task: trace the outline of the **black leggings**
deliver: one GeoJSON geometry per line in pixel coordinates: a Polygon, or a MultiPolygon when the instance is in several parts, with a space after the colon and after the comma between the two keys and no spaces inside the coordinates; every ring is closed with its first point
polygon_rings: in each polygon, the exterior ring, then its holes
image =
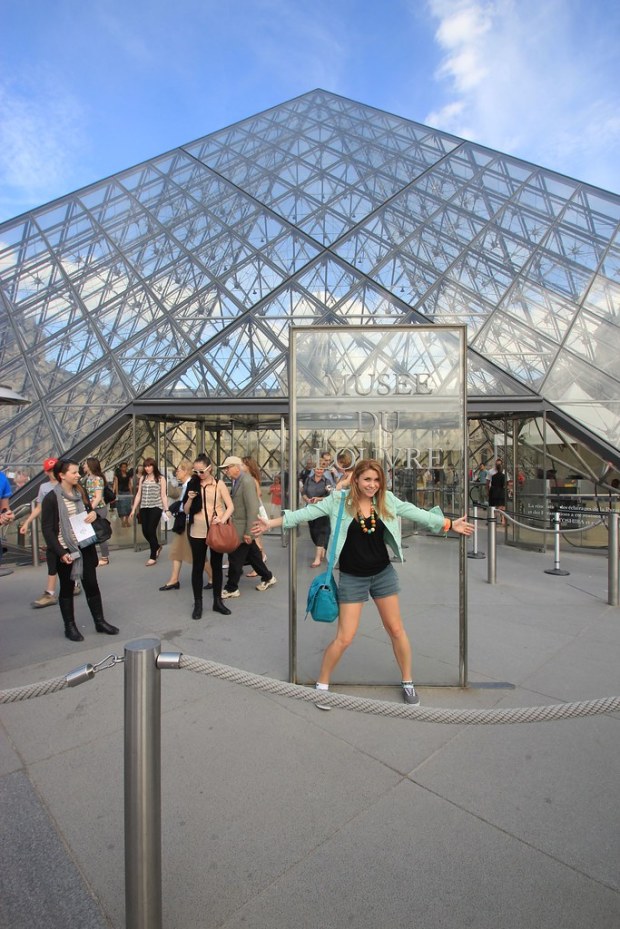
{"type": "MultiPolygon", "coordinates": [[[[82,585],[87,599],[96,596],[100,593],[97,580],[96,571],[98,562],[97,547],[93,544],[81,550],[82,558],[82,585]]],[[[74,583],[71,578],[72,564],[66,564],[57,556],[56,567],[60,585],[60,591],[59,595],[61,599],[73,597],[74,583]]]]}
{"type": "Polygon", "coordinates": [[[159,507],[140,508],[140,519],[143,536],[150,546],[150,558],[156,561],[159,548],[159,543],[157,535],[157,531],[163,510],[159,507]]]}
{"type": "MultiPolygon", "coordinates": [[[[192,553],[192,587],[195,601],[203,598],[203,575],[208,549],[205,538],[195,538],[188,536],[192,553]]],[[[210,549],[210,561],[212,572],[213,596],[221,599],[223,576],[223,554],[210,549]]]]}

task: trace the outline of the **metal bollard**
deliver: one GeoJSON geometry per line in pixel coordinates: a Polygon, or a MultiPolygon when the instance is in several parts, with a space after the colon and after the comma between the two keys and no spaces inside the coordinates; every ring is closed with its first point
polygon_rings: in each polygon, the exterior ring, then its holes
{"type": "Polygon", "coordinates": [[[608,561],[608,605],[619,606],[619,529],[620,513],[610,510],[609,517],[608,561]]]}
{"type": "Polygon", "coordinates": [[[488,545],[488,572],[487,579],[489,584],[494,585],[496,582],[496,522],[495,507],[489,507],[487,511],[488,545]]]}
{"type": "Polygon", "coordinates": [[[157,664],[161,644],[158,639],[147,638],[128,643],[125,647],[124,670],[125,696],[124,777],[125,799],[125,873],[126,929],[162,929],[161,782],[161,679],[157,664]]]}
{"type": "Polygon", "coordinates": [[[554,565],[553,569],[545,569],[544,572],[545,573],[557,576],[568,576],[570,572],[560,569],[560,512],[556,510],[554,514],[554,565]]]}
{"type": "Polygon", "coordinates": [[[474,526],[473,541],[473,547],[472,551],[467,553],[467,558],[478,559],[483,559],[486,557],[484,552],[478,550],[478,508],[475,504],[473,507],[473,522],[474,526]]]}

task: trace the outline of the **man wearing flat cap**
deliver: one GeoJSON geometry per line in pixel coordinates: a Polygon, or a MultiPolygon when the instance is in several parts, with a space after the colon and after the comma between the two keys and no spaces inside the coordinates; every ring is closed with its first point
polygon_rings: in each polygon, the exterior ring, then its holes
{"type": "Polygon", "coordinates": [[[238,585],[243,571],[244,564],[249,563],[261,580],[255,588],[259,591],[265,591],[277,582],[276,578],[263,562],[262,556],[251,532],[251,527],[258,517],[259,501],[254,480],[244,468],[241,458],[234,456],[228,456],[220,467],[231,482],[231,495],[234,505],[232,521],[242,541],[236,550],[229,554],[229,565],[228,580],[222,592],[222,599],[240,597],[238,585]]]}

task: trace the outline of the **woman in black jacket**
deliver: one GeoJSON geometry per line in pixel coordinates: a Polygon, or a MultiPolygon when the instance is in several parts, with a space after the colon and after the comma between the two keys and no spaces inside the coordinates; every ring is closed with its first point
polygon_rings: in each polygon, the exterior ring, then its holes
{"type": "Polygon", "coordinates": [[[42,500],[42,530],[48,550],[56,555],[57,571],[60,583],[59,604],[65,628],[65,636],[72,641],[84,641],[75,623],[74,608],[74,585],[76,580],[81,580],[97,632],[113,635],[119,632],[118,628],[107,623],[104,618],[101,596],[97,581],[96,571],[98,561],[95,541],[82,548],[79,546],[69,517],[88,511],[83,521],[88,524],[94,522],[96,517],[79,483],[80,478],[79,467],[76,461],[64,459],[58,461],[54,468],[54,474],[58,483],[42,500]]]}

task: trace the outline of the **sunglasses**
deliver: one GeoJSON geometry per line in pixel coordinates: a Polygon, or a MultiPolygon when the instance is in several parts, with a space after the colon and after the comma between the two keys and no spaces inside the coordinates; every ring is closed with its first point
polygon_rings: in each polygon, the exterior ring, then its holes
{"type": "Polygon", "coordinates": [[[193,469],[193,473],[201,475],[201,474],[208,473],[209,469],[208,468],[206,469],[193,469]]]}

